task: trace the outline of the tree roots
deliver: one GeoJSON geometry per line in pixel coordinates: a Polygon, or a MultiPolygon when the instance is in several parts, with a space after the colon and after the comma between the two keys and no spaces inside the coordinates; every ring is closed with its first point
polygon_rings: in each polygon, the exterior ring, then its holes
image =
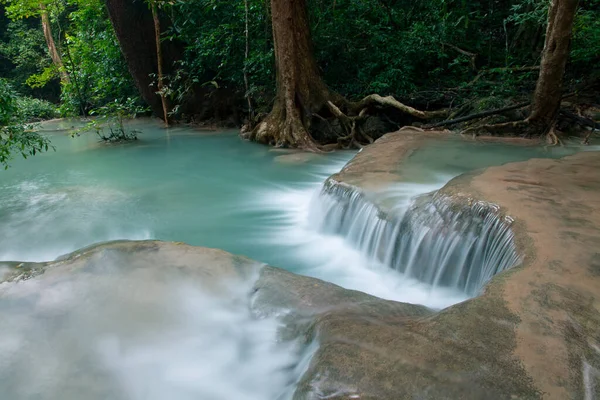
{"type": "Polygon", "coordinates": [[[400,102],[391,96],[383,97],[376,94],[372,94],[357,102],[348,102],[342,96],[331,95],[322,106],[308,107],[304,104],[297,104],[298,112],[283,109],[282,105],[276,105],[270,113],[252,129],[244,130],[242,136],[247,139],[280,147],[300,148],[311,151],[319,152],[340,149],[358,148],[374,142],[373,135],[366,126],[366,120],[373,115],[381,115],[387,117],[386,112],[394,111],[409,115],[415,119],[424,120],[447,117],[449,114],[448,110],[434,111],[421,111],[400,102]],[[336,134],[323,144],[316,140],[311,134],[311,120],[317,121],[336,134]]]}
{"type": "MultiPolygon", "coordinates": [[[[431,111],[422,111],[406,105],[398,101],[392,96],[383,97],[377,94],[371,94],[360,101],[355,103],[348,103],[344,104],[348,114],[344,113],[338,106],[331,101],[327,101],[326,105],[330,113],[337,118],[344,129],[346,135],[337,137],[338,146],[342,148],[360,148],[362,145],[374,143],[374,139],[361,127],[361,123],[369,116],[369,110],[375,108],[391,108],[418,119],[425,120],[447,117],[449,113],[449,110],[431,111]]],[[[378,112],[385,116],[385,111],[381,110],[378,112]]]]}
{"type": "Polygon", "coordinates": [[[505,135],[527,137],[541,136],[546,138],[547,143],[551,146],[562,145],[559,132],[555,127],[555,123],[551,124],[549,129],[542,127],[526,119],[527,120],[522,120],[496,124],[488,124],[469,128],[461,131],[461,135],[469,135],[478,136],[482,131],[492,135],[505,135]]]}

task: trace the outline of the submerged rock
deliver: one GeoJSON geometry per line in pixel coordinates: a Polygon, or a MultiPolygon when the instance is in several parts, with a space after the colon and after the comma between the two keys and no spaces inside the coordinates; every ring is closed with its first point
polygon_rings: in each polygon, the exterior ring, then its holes
{"type": "Polygon", "coordinates": [[[294,152],[296,153],[285,154],[276,156],[274,159],[275,162],[286,164],[300,164],[310,162],[319,156],[313,153],[301,152],[294,152]]]}

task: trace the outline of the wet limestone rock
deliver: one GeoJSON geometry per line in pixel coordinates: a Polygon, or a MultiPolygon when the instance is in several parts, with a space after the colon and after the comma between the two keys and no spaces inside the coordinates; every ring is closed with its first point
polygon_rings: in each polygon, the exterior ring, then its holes
{"type": "Polygon", "coordinates": [[[409,157],[413,151],[433,140],[442,141],[448,139],[448,133],[444,131],[438,131],[426,132],[418,128],[410,127],[405,127],[397,132],[390,133],[377,140],[374,145],[364,147],[340,172],[330,177],[327,181],[338,182],[367,191],[376,190],[388,184],[399,181],[401,177],[399,166],[403,160],[409,157]]]}
{"type": "MultiPolygon", "coordinates": [[[[600,152],[586,152],[556,160],[538,159],[504,165],[464,175],[452,181],[439,192],[460,207],[480,201],[499,206],[501,215],[511,215],[518,250],[523,258],[521,265],[495,276],[480,296],[429,316],[382,314],[351,317],[332,311],[315,316],[311,330],[319,346],[296,394],[296,399],[547,399],[600,399],[600,173],[600,152]]],[[[330,180],[348,190],[373,190],[373,184],[385,184],[398,175],[392,170],[407,151],[394,158],[389,141],[398,141],[408,152],[428,138],[419,139],[410,134],[402,145],[402,137],[384,138],[383,159],[379,164],[373,145],[330,180]]]]}
{"type": "Polygon", "coordinates": [[[600,152],[585,152],[557,160],[537,159],[490,168],[483,172],[458,178],[444,190],[457,198],[474,197],[497,203],[516,220],[514,228],[520,253],[524,255],[523,265],[494,280],[490,291],[498,291],[498,301],[504,303],[508,312],[518,321],[514,330],[515,347],[511,352],[520,362],[541,396],[554,399],[587,399],[600,398],[600,280],[599,267],[600,249],[600,152]]]}
{"type": "Polygon", "coordinates": [[[217,282],[229,280],[250,280],[257,274],[260,264],[244,257],[235,256],[221,250],[190,246],[182,243],[177,243],[154,241],[114,241],[91,246],[60,257],[55,261],[39,263],[25,263],[9,262],[3,263],[5,270],[1,283],[13,283],[34,278],[43,274],[46,282],[66,274],[87,274],[100,275],[111,272],[110,268],[126,270],[127,274],[146,273],[155,273],[157,277],[166,273],[170,273],[167,268],[173,269],[182,276],[193,275],[200,277],[199,281],[206,282],[208,287],[217,282]]]}

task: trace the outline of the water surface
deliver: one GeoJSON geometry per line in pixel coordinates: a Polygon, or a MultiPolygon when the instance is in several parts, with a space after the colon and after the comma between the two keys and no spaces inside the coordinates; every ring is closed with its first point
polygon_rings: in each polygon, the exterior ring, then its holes
{"type": "MultiPolygon", "coordinates": [[[[62,121],[44,126],[57,150],[26,160],[15,160],[9,170],[0,173],[0,260],[45,261],[94,243],[118,239],[154,239],[185,242],[194,245],[218,248],[299,273],[316,277],[389,299],[442,307],[464,299],[461,293],[434,293],[429,286],[409,279],[372,260],[341,237],[318,232],[323,214],[318,193],[324,178],[340,170],[355,152],[343,152],[321,155],[284,152],[240,140],[236,131],[204,132],[184,127],[165,130],[156,121],[136,120],[130,125],[141,131],[139,142],[122,145],[103,145],[90,133],[73,139],[66,133],[70,127],[80,125],[79,121],[62,121]]],[[[402,167],[405,182],[389,187],[384,194],[402,211],[415,196],[439,188],[454,176],[473,169],[536,157],[553,157],[572,153],[575,149],[518,146],[450,140],[431,144],[413,153],[402,167]]]]}
{"type": "MultiPolygon", "coordinates": [[[[203,132],[183,127],[166,130],[153,121],[140,120],[130,123],[142,132],[138,142],[122,145],[100,145],[93,133],[72,139],[65,131],[80,123],[65,121],[44,125],[57,151],[14,162],[9,170],[0,172],[0,275],[9,270],[1,261],[46,261],[96,242],[120,239],[157,239],[217,248],[385,298],[442,308],[468,298],[462,291],[438,288],[406,277],[375,260],[344,237],[319,231],[327,206],[320,195],[321,184],[326,177],[340,170],[355,152],[320,155],[283,152],[240,140],[236,132],[203,132]]],[[[99,258],[93,270],[80,275],[55,270],[24,282],[0,285],[0,384],[4,394],[15,400],[47,400],[106,399],[140,400],[237,399],[260,400],[290,398],[301,362],[294,345],[279,342],[277,332],[280,320],[256,318],[249,312],[248,291],[252,281],[231,288],[226,296],[215,296],[201,288],[200,282],[179,276],[176,268],[151,270],[142,262],[108,258],[99,258]]],[[[452,141],[437,143],[415,152],[402,167],[405,181],[387,188],[382,194],[402,213],[416,196],[437,189],[454,176],[473,169],[536,157],[560,156],[575,150],[533,148],[452,141]]]]}

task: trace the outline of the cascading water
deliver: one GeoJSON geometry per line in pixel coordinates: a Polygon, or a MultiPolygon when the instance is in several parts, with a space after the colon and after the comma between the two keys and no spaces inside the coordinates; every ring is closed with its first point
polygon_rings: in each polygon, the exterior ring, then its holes
{"type": "Polygon", "coordinates": [[[443,195],[437,194],[423,195],[410,203],[393,201],[393,192],[382,193],[376,201],[395,204],[387,212],[356,189],[331,180],[326,182],[315,204],[317,211],[311,218],[319,223],[319,229],[325,233],[341,235],[367,255],[408,276],[433,286],[458,289],[470,296],[475,296],[494,275],[517,264],[519,260],[510,226],[510,218],[500,216],[497,206],[483,202],[460,205],[443,195]]]}
{"type": "MultiPolygon", "coordinates": [[[[134,249],[97,251],[93,255],[77,256],[75,260],[53,265],[42,274],[28,279],[0,284],[0,375],[1,399],[80,400],[159,400],[237,399],[242,400],[291,399],[297,381],[306,367],[295,343],[279,341],[278,332],[280,321],[274,317],[256,317],[250,306],[249,293],[256,277],[254,273],[243,279],[234,279],[226,272],[219,278],[219,272],[227,269],[230,261],[223,254],[210,250],[196,255],[191,267],[184,261],[189,250],[182,250],[172,262],[156,249],[149,247],[136,253],[134,249]],[[211,270],[210,262],[220,265],[211,270]]],[[[0,265],[0,279],[10,270],[0,265]]],[[[239,268],[250,270],[255,267],[251,263],[239,268]]]]}

